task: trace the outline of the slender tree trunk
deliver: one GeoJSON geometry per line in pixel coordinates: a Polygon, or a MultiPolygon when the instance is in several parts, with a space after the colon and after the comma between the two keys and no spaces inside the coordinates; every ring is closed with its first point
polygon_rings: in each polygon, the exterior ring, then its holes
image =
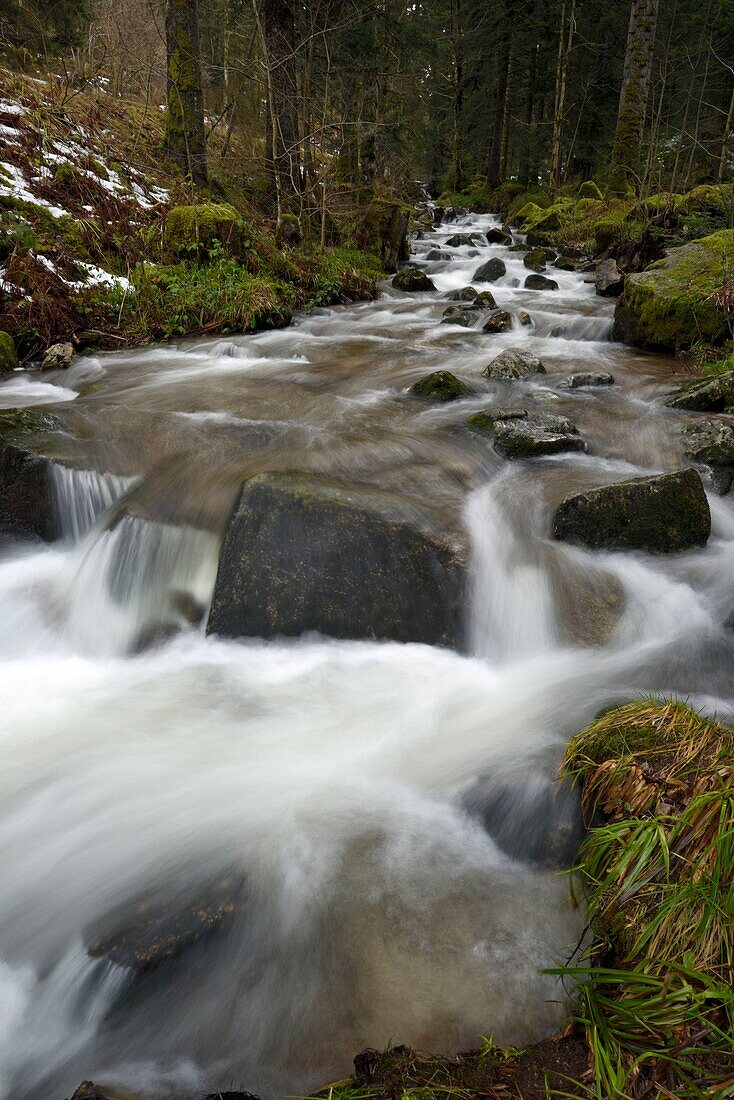
{"type": "Polygon", "coordinates": [[[300,152],[298,118],[298,93],[296,73],[295,12],[294,0],[256,0],[267,66],[270,74],[271,117],[274,131],[274,151],[275,171],[278,176],[281,196],[293,196],[301,190],[300,152]]]}
{"type": "Polygon", "coordinates": [[[734,122],[734,87],[733,85],[729,106],[722,137],[721,152],[720,151],[718,170],[718,181],[722,182],[725,176],[727,167],[727,161],[734,122]]]}
{"type": "Polygon", "coordinates": [[[503,15],[503,31],[498,60],[498,71],[492,123],[492,128],[487,167],[487,174],[490,185],[495,185],[501,182],[502,127],[508,90],[508,84],[511,55],[511,31],[512,13],[509,9],[511,4],[506,3],[503,15]]]}
{"type": "Polygon", "coordinates": [[[463,156],[463,106],[464,84],[463,59],[463,30],[461,0],[456,0],[452,6],[454,49],[453,81],[454,85],[453,104],[452,163],[453,188],[458,191],[462,190],[464,173],[463,156]]]}
{"type": "Polygon", "coordinates": [[[167,75],[167,106],[165,144],[167,149],[196,186],[205,186],[207,181],[206,150],[199,42],[197,0],[167,0],[166,15],[167,75]]]}
{"type": "Polygon", "coordinates": [[[621,92],[608,185],[610,193],[625,193],[636,186],[652,64],[659,0],[632,0],[621,92]]]}
{"type": "Polygon", "coordinates": [[[570,6],[567,33],[565,25],[565,16],[566,4],[564,0],[561,11],[558,54],[556,73],[553,125],[550,162],[550,182],[552,186],[558,186],[560,182],[561,142],[567,85],[568,65],[575,27],[575,0],[570,0],[570,6]]]}

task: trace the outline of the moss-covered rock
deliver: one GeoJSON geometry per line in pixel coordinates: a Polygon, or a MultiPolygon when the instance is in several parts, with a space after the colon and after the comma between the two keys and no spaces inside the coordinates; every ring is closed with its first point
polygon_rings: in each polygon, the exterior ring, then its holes
{"type": "Polygon", "coordinates": [[[557,203],[542,212],[541,216],[534,221],[532,227],[534,234],[538,235],[542,235],[556,232],[560,230],[567,215],[568,205],[564,205],[557,203]]]}
{"type": "Polygon", "coordinates": [[[395,273],[398,263],[408,260],[409,255],[408,232],[410,209],[399,202],[375,199],[369,205],[357,221],[353,231],[354,242],[357,248],[374,252],[378,255],[386,271],[395,273]]]}
{"type": "Polygon", "coordinates": [[[276,231],[276,243],[278,247],[294,248],[301,244],[302,240],[302,232],[299,218],[295,215],[286,212],[282,217],[276,231]]]}
{"type": "Polygon", "coordinates": [[[523,261],[524,266],[536,272],[543,272],[546,268],[547,262],[545,250],[541,249],[533,249],[525,254],[523,261]]]}
{"type": "Polygon", "coordinates": [[[452,401],[461,397],[470,395],[472,391],[468,386],[449,371],[436,371],[415,383],[410,391],[416,396],[440,402],[452,401]]]}
{"type": "Polygon", "coordinates": [[[0,331],[0,375],[4,372],[11,371],[18,367],[18,358],[14,342],[11,336],[4,331],[0,331]]]}
{"type": "Polygon", "coordinates": [[[732,194],[732,187],[728,185],[719,186],[707,184],[703,184],[696,187],[682,196],[676,205],[676,212],[680,215],[686,216],[697,214],[724,221],[730,225],[734,216],[734,202],[732,194]]]}
{"type": "Polygon", "coordinates": [[[428,292],[436,290],[435,285],[425,272],[416,268],[404,268],[395,275],[392,280],[392,286],[399,290],[406,292],[428,292]]]}
{"type": "Polygon", "coordinates": [[[493,428],[495,450],[505,458],[518,459],[546,456],[571,451],[584,451],[585,445],[576,427],[568,418],[553,414],[528,414],[524,417],[514,417],[508,420],[495,421],[493,428]]]}
{"type": "Polygon", "coordinates": [[[546,372],[544,365],[538,357],[520,348],[507,348],[490,362],[483,372],[485,376],[493,380],[515,380],[546,372]]]}
{"type": "Polygon", "coordinates": [[[578,195],[579,199],[603,200],[603,195],[597,184],[593,180],[589,180],[582,183],[578,190],[578,195]]]}
{"type": "Polygon", "coordinates": [[[613,338],[653,349],[676,350],[702,339],[714,344],[723,341],[729,335],[724,310],[711,298],[729,276],[734,265],[734,230],[722,230],[717,233],[674,250],[665,258],[654,263],[643,272],[625,277],[624,290],[615,315],[613,338]]]}
{"type": "Polygon", "coordinates": [[[668,553],[706,544],[711,530],[711,515],[701,479],[696,471],[690,468],[665,474],[634,479],[585,491],[565,499],[556,511],[553,522],[553,536],[560,540],[584,545],[596,549],[640,549],[658,553],[668,553]]]}
{"type": "Polygon", "coordinates": [[[512,327],[512,317],[506,310],[500,309],[494,309],[489,314],[484,321],[482,325],[482,330],[487,333],[492,334],[511,331],[512,327]]]}
{"type": "Polygon", "coordinates": [[[711,378],[707,378],[690,383],[681,388],[676,394],[667,400],[666,404],[671,408],[705,412],[728,412],[734,410],[734,370],[729,370],[711,378]]]}
{"type": "Polygon", "coordinates": [[[224,540],[207,631],[228,636],[296,636],[312,630],[337,638],[389,638],[399,641],[460,647],[463,641],[462,613],[465,582],[465,551],[439,515],[399,495],[333,484],[321,478],[292,475],[261,475],[246,484],[224,540]]]}
{"type": "Polygon", "coordinates": [[[491,291],[485,290],[478,293],[474,300],[474,305],[479,309],[488,309],[495,310],[497,306],[494,296],[491,291]]]}
{"type": "Polygon", "coordinates": [[[202,203],[203,204],[172,207],[166,218],[164,237],[167,247],[178,257],[194,256],[205,260],[215,248],[217,241],[226,254],[236,259],[242,259],[244,244],[241,218],[235,207],[228,204],[202,203]]]}
{"type": "Polygon", "coordinates": [[[721,495],[728,493],[734,481],[734,426],[719,420],[704,420],[691,423],[684,431],[684,448],[686,456],[698,465],[705,467],[709,474],[712,488],[721,495]]]}
{"type": "Polygon", "coordinates": [[[521,229],[532,224],[543,215],[543,208],[533,201],[529,201],[522,206],[514,215],[514,222],[521,229]]]}
{"type": "Polygon", "coordinates": [[[465,286],[465,287],[452,291],[444,295],[445,300],[456,302],[472,302],[477,298],[478,294],[477,290],[471,286],[465,286]]]}
{"type": "Polygon", "coordinates": [[[48,463],[42,452],[49,434],[59,429],[53,417],[31,411],[6,410],[0,413],[0,531],[21,534],[33,533],[44,539],[52,539],[56,532],[51,487],[48,472],[48,463]]]}
{"type": "Polygon", "coordinates": [[[573,208],[573,217],[576,219],[583,219],[595,214],[600,214],[603,210],[603,203],[597,199],[591,198],[581,198],[575,204],[573,208]]]}
{"type": "Polygon", "coordinates": [[[621,239],[623,232],[620,222],[608,219],[597,221],[593,228],[593,235],[596,248],[598,252],[605,252],[621,239]]]}

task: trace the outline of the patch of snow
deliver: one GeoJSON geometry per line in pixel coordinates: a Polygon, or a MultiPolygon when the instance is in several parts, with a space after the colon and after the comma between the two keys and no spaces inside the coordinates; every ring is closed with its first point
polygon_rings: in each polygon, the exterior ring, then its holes
{"type": "Polygon", "coordinates": [[[0,112],[16,116],[26,114],[28,109],[21,104],[5,100],[0,100],[0,112]]]}
{"type": "Polygon", "coordinates": [[[22,172],[14,165],[0,160],[0,195],[10,197],[42,207],[48,211],[52,216],[58,218],[71,215],[64,209],[53,205],[45,200],[34,195],[28,188],[28,184],[22,172]],[[10,181],[6,183],[6,177],[10,181]]]}
{"type": "Polygon", "coordinates": [[[125,277],[112,274],[94,265],[81,261],[74,261],[76,267],[86,272],[86,277],[81,280],[70,280],[63,276],[51,260],[46,256],[40,253],[34,253],[34,259],[52,273],[71,289],[77,291],[82,291],[95,286],[105,286],[111,288],[117,288],[127,291],[134,289],[131,282],[125,277]]]}
{"type": "Polygon", "coordinates": [[[4,124],[0,123],[0,136],[7,142],[12,142],[13,144],[17,144],[22,135],[20,131],[17,128],[8,126],[4,124]]]}

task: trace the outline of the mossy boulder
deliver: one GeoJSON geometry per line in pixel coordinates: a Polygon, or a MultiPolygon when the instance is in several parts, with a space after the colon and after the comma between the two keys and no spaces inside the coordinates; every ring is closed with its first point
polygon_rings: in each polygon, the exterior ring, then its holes
{"type": "Polygon", "coordinates": [[[595,549],[636,549],[659,553],[668,553],[705,545],[711,531],[711,516],[702,481],[698,473],[690,468],[659,475],[638,478],[585,491],[566,498],[557,509],[553,521],[553,536],[559,540],[583,545],[595,549]]]}
{"type": "Polygon", "coordinates": [[[667,400],[666,404],[671,408],[705,412],[727,412],[734,411],[734,369],[711,378],[707,378],[685,385],[677,393],[667,400]]]}
{"type": "Polygon", "coordinates": [[[719,186],[707,184],[703,184],[694,188],[681,197],[676,206],[676,213],[684,217],[692,215],[701,215],[730,224],[734,215],[734,203],[732,191],[732,187],[728,185],[719,186]]]}
{"type": "Polygon", "coordinates": [[[465,287],[452,291],[444,295],[445,300],[455,302],[472,302],[477,298],[478,294],[477,290],[471,286],[465,286],[465,287]]]}
{"type": "Polygon", "coordinates": [[[533,201],[529,201],[522,206],[514,215],[514,222],[521,229],[532,224],[544,214],[543,208],[533,201]]]}
{"type": "Polygon", "coordinates": [[[194,256],[205,260],[215,247],[216,241],[230,257],[241,260],[244,248],[241,217],[235,207],[229,204],[204,203],[195,205],[185,205],[173,207],[166,217],[164,236],[165,244],[177,256],[194,256]]]}
{"type": "Polygon", "coordinates": [[[496,451],[504,457],[510,459],[521,459],[546,456],[571,451],[585,451],[585,445],[576,427],[568,418],[554,414],[528,414],[524,417],[513,417],[507,420],[497,420],[493,426],[494,446],[496,451]]]}
{"type": "Polygon", "coordinates": [[[598,252],[605,252],[621,239],[623,232],[622,227],[620,222],[609,219],[604,219],[597,222],[593,228],[593,233],[595,245],[598,252]]]}
{"type": "Polygon", "coordinates": [[[417,268],[407,267],[395,274],[392,280],[392,286],[397,289],[409,293],[434,291],[436,288],[432,280],[427,276],[425,272],[417,268]]]}
{"type": "Polygon", "coordinates": [[[472,391],[468,386],[449,371],[436,371],[415,383],[410,391],[416,396],[440,402],[447,402],[466,396],[471,395],[472,391]]]}
{"type": "Polygon", "coordinates": [[[472,308],[470,304],[462,306],[450,307],[443,314],[441,324],[453,324],[467,328],[474,327],[477,321],[477,315],[478,311],[472,308]]]}
{"type": "Polygon", "coordinates": [[[207,631],[230,637],[297,636],[312,630],[335,638],[387,638],[399,641],[459,647],[463,644],[463,607],[466,578],[466,552],[459,535],[448,531],[441,516],[400,495],[331,483],[325,479],[292,475],[261,475],[246,484],[223,543],[207,631]]]}
{"type": "Polygon", "coordinates": [[[652,349],[673,351],[703,339],[712,344],[721,343],[729,335],[724,310],[711,297],[730,276],[734,263],[734,230],[722,230],[716,233],[673,250],[668,256],[652,264],[643,272],[627,275],[624,284],[624,291],[615,315],[613,338],[652,349]]]}
{"type": "Polygon", "coordinates": [[[501,309],[494,309],[489,314],[484,321],[482,325],[482,329],[485,333],[492,334],[511,331],[512,327],[512,317],[508,311],[501,309]]]}
{"type": "Polygon", "coordinates": [[[516,419],[522,419],[528,417],[528,410],[524,408],[497,407],[482,410],[474,414],[468,419],[467,424],[470,429],[479,435],[494,436],[494,425],[500,421],[510,421],[516,419]]]}
{"type": "Polygon", "coordinates": [[[494,297],[491,291],[487,290],[479,292],[474,300],[474,306],[479,309],[487,309],[494,310],[498,308],[494,297]]]}
{"type": "Polygon", "coordinates": [[[596,213],[600,214],[603,210],[603,203],[597,199],[593,198],[581,198],[574,204],[573,211],[573,217],[576,219],[583,219],[588,218],[596,213]]]}
{"type": "Polygon", "coordinates": [[[552,266],[559,270],[566,271],[575,271],[579,265],[580,261],[571,257],[565,256],[558,256],[553,262],[552,266]]]}
{"type": "Polygon", "coordinates": [[[483,375],[493,380],[514,380],[529,377],[535,374],[546,374],[545,366],[538,357],[520,348],[507,348],[490,362],[483,370],[483,375]]]}
{"type": "Polygon", "coordinates": [[[526,253],[523,259],[524,266],[536,272],[541,272],[546,269],[547,261],[545,250],[541,249],[535,249],[526,253]]]}
{"type": "Polygon", "coordinates": [[[385,270],[389,272],[395,272],[399,263],[409,260],[408,230],[410,215],[410,208],[398,202],[374,199],[357,221],[353,231],[354,242],[357,248],[374,252],[378,255],[385,270]]]}
{"type": "Polygon", "coordinates": [[[587,199],[600,201],[604,198],[602,192],[596,183],[592,180],[589,180],[582,183],[578,190],[578,198],[583,200],[587,199]]]}
{"type": "Polygon", "coordinates": [[[276,231],[276,243],[279,248],[287,247],[292,248],[297,247],[302,241],[302,233],[300,220],[297,216],[286,212],[282,217],[276,231]]]}
{"type": "Polygon", "coordinates": [[[14,342],[11,336],[4,331],[0,331],[0,373],[11,371],[18,367],[18,358],[14,342]]]}
{"type": "Polygon", "coordinates": [[[558,232],[567,218],[569,207],[560,203],[556,203],[541,214],[542,215],[533,222],[532,228],[535,235],[543,235],[558,232]]]}

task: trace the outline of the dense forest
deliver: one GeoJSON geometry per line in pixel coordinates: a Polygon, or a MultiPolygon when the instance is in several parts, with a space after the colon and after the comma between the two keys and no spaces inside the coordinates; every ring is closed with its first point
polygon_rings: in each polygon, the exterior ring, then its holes
{"type": "Polygon", "coordinates": [[[479,178],[490,188],[504,181],[555,186],[593,176],[618,188],[633,187],[638,193],[685,192],[698,182],[726,179],[732,169],[734,110],[734,12],[727,0],[648,0],[611,4],[590,0],[456,0],[413,3],[336,0],[296,3],[291,0],[204,0],[163,4],[150,0],[88,0],[84,3],[9,2],[0,17],[0,39],[22,53],[60,54],[69,80],[77,86],[103,73],[113,90],[140,97],[153,111],[168,89],[170,150],[186,163],[194,182],[215,181],[233,134],[243,135],[241,172],[251,189],[271,190],[286,210],[317,212],[332,193],[383,188],[401,193],[414,178],[425,181],[433,192],[462,191],[479,178]],[[221,142],[205,156],[214,134],[221,142]]]}

